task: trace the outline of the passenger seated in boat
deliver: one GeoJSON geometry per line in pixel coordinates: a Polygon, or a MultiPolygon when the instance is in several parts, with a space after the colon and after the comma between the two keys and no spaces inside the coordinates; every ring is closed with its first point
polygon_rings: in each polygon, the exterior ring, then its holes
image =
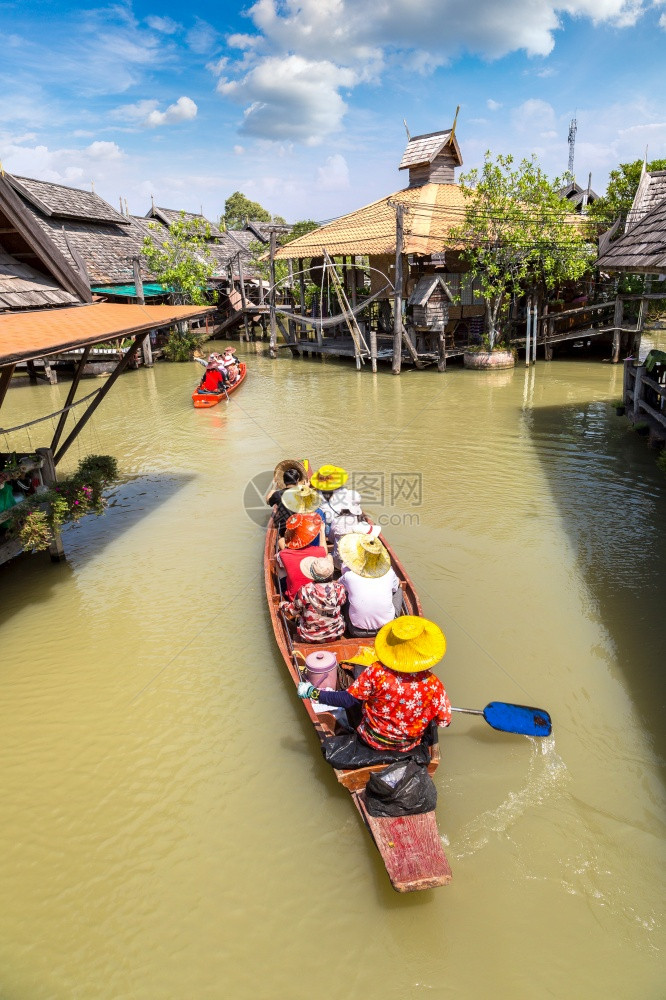
{"type": "Polygon", "coordinates": [[[319,514],[292,514],[286,522],[284,539],[279,539],[283,546],[277,555],[278,563],[285,571],[284,589],[287,599],[292,601],[301,587],[309,582],[309,578],[301,572],[301,562],[308,557],[322,558],[327,556],[327,550],[321,539],[323,532],[323,523],[319,514]]]}
{"type": "Polygon", "coordinates": [[[223,391],[225,380],[224,374],[213,364],[209,362],[206,367],[206,371],[199,385],[199,390],[211,393],[220,393],[223,391]]]}
{"type": "Polygon", "coordinates": [[[365,669],[346,691],[319,690],[307,681],[298,685],[299,698],[309,698],[324,704],[347,709],[362,703],[362,719],[357,729],[360,739],[375,749],[408,752],[421,741],[432,719],[441,727],[449,726],[451,719],[451,707],[444,685],[430,670],[445,655],[446,637],[436,624],[418,616],[403,616],[381,628],[375,639],[376,662],[365,669]]]}
{"type": "Polygon", "coordinates": [[[325,527],[325,516],[320,504],[320,494],[307,483],[300,483],[295,486],[285,490],[282,495],[281,501],[284,507],[288,509],[291,513],[317,513],[321,517],[325,527]]]}
{"type": "Polygon", "coordinates": [[[309,580],[298,591],[292,602],[283,602],[281,607],[287,616],[297,618],[297,631],[299,638],[306,642],[314,643],[338,639],[344,634],[345,624],[341,610],[346,598],[346,591],[339,581],[333,580],[334,566],[331,555],[321,558],[307,556],[301,560],[299,572],[309,580]]]}
{"type": "Polygon", "coordinates": [[[347,534],[340,539],[339,552],[342,563],[341,581],[347,592],[348,602],[345,609],[349,635],[353,637],[373,636],[384,625],[400,614],[402,606],[402,592],[399,579],[391,565],[389,554],[380,539],[356,534],[347,534]]]}
{"type": "Polygon", "coordinates": [[[225,368],[231,384],[235,383],[240,376],[239,360],[236,356],[231,348],[226,348],[220,359],[220,363],[225,368]]]}
{"type": "MultiPolygon", "coordinates": [[[[287,489],[298,485],[301,481],[301,473],[299,469],[295,468],[288,468],[279,474],[282,486],[269,492],[265,499],[267,504],[274,508],[273,515],[273,522],[276,526],[280,537],[284,535],[286,522],[293,512],[282,503],[282,498],[287,489]]],[[[276,469],[276,480],[278,474],[276,469]]],[[[275,479],[272,485],[276,483],[275,479]]]]}
{"type": "Polygon", "coordinates": [[[335,514],[331,501],[335,498],[337,492],[343,488],[348,479],[348,474],[344,469],[331,465],[323,465],[311,476],[311,484],[320,494],[320,506],[324,515],[326,526],[326,536],[330,536],[330,527],[335,514]]]}
{"type": "Polygon", "coordinates": [[[311,531],[311,526],[317,525],[317,533],[312,539],[307,541],[302,547],[320,546],[326,548],[325,531],[324,523],[319,512],[301,512],[290,515],[285,524],[285,536],[278,539],[278,549],[301,547],[288,544],[290,538],[299,538],[305,529],[303,525],[307,525],[307,530],[311,531]]]}
{"type": "Polygon", "coordinates": [[[336,568],[341,568],[341,560],[339,554],[339,541],[344,535],[351,534],[369,535],[371,537],[378,537],[381,531],[380,526],[373,526],[363,515],[361,504],[361,497],[358,492],[344,488],[337,491],[330,504],[335,514],[330,526],[329,541],[333,543],[333,557],[336,568]]]}

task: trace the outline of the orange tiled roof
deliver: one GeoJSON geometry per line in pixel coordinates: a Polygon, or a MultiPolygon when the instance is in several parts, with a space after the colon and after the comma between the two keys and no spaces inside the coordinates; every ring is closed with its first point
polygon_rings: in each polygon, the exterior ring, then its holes
{"type": "Polygon", "coordinates": [[[201,315],[213,307],[156,305],[116,304],[106,302],[79,306],[0,315],[0,366],[53,354],[168,325],[174,322],[201,315]]]}
{"type": "Polygon", "coordinates": [[[276,257],[281,259],[320,256],[325,248],[332,255],[374,255],[395,253],[396,215],[392,203],[399,202],[405,205],[404,224],[404,253],[429,254],[439,252],[452,245],[447,236],[452,228],[464,220],[465,201],[462,190],[457,184],[430,184],[404,189],[338,219],[291,242],[277,251],[276,257]]]}

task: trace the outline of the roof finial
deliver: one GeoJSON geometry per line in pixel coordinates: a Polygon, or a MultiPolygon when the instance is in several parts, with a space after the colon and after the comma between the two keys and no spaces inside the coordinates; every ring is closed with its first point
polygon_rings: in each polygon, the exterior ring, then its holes
{"type": "Polygon", "coordinates": [[[152,193],[151,196],[151,210],[154,215],[155,208],[154,197],[152,193]]]}
{"type": "Polygon", "coordinates": [[[119,196],[120,212],[122,215],[123,213],[123,201],[122,196],[119,196]]]}
{"type": "Polygon", "coordinates": [[[5,175],[4,166],[3,168],[2,162],[0,159],[0,176],[4,177],[5,175]]]}
{"type": "Polygon", "coordinates": [[[94,180],[95,179],[91,179],[91,190],[93,194],[95,193],[94,180]]]}
{"type": "Polygon", "coordinates": [[[127,199],[124,199],[125,209],[125,215],[129,217],[129,211],[128,206],[127,199]]]}
{"type": "Polygon", "coordinates": [[[460,105],[458,105],[455,112],[454,121],[450,133],[449,142],[453,141],[455,134],[456,127],[458,115],[460,110],[460,105]]]}
{"type": "Polygon", "coordinates": [[[406,119],[403,118],[403,122],[407,136],[408,141],[412,140],[411,139],[411,135],[407,124],[406,119]]]}

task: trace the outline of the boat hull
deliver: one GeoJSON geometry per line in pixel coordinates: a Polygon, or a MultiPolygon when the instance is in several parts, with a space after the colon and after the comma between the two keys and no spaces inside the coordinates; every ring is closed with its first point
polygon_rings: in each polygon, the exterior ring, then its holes
{"type": "Polygon", "coordinates": [[[238,389],[245,379],[247,372],[247,365],[243,362],[239,362],[240,378],[231,386],[226,389],[226,392],[216,393],[200,393],[196,389],[192,395],[193,404],[195,408],[210,408],[227,399],[232,393],[238,389]]]}
{"type": "MultiPolygon", "coordinates": [[[[386,764],[355,769],[333,769],[336,779],[351,793],[354,804],[373,838],[385,865],[393,886],[398,892],[409,892],[448,884],[451,880],[451,870],[441,844],[434,812],[394,818],[374,818],[366,811],[364,790],[371,773],[383,770],[386,764]]],[[[371,644],[371,639],[344,638],[330,643],[312,644],[301,642],[290,633],[289,626],[279,611],[279,604],[282,599],[277,581],[277,530],[271,523],[267,529],[264,556],[265,583],[269,609],[276,640],[289,675],[295,687],[303,679],[300,666],[310,652],[326,649],[335,652],[339,665],[357,655],[362,647],[371,644]]],[[[405,614],[422,615],[422,609],[414,587],[403,566],[386,540],[381,538],[391,558],[392,565],[401,582],[405,614]]],[[[321,743],[335,734],[338,723],[333,712],[315,711],[311,700],[301,701],[321,743]]],[[[439,748],[436,744],[430,748],[429,774],[434,774],[440,760],[439,748]]]]}

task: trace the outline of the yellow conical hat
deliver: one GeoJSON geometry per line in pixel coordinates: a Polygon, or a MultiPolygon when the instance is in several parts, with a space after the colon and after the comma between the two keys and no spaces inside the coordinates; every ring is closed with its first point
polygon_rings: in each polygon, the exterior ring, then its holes
{"type": "Polygon", "coordinates": [[[343,468],[330,465],[323,465],[311,476],[311,483],[317,489],[325,492],[334,491],[344,486],[348,479],[348,474],[343,468]]]}
{"type": "Polygon", "coordinates": [[[316,510],[321,502],[320,494],[308,484],[302,483],[297,486],[287,489],[282,493],[281,501],[284,507],[288,510],[294,513],[310,513],[316,510]]]}
{"type": "Polygon", "coordinates": [[[385,547],[378,538],[373,538],[367,535],[349,534],[341,537],[338,543],[338,549],[342,563],[354,572],[363,577],[376,578],[384,576],[391,567],[390,557],[385,547]]]}
{"type": "Polygon", "coordinates": [[[441,660],[446,650],[446,637],[438,625],[424,618],[416,616],[400,616],[381,628],[375,639],[375,649],[378,659],[386,666],[397,671],[409,673],[429,669],[441,660]]]}

